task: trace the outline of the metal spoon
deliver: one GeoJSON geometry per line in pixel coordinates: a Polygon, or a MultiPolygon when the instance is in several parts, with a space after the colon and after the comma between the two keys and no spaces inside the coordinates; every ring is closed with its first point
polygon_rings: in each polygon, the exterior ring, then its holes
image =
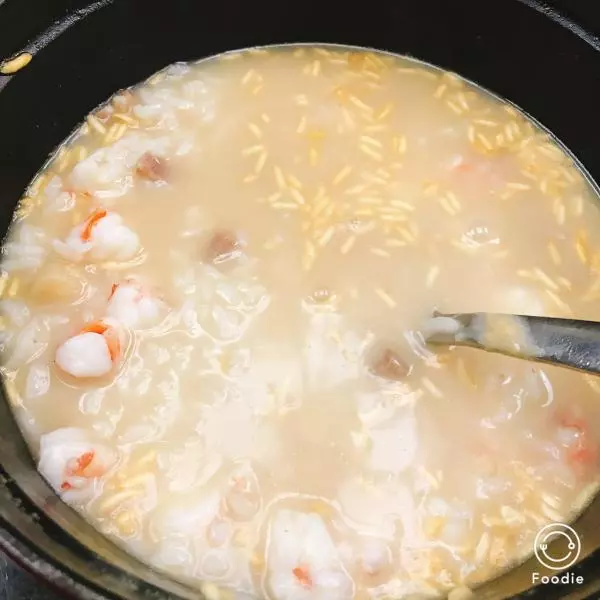
{"type": "Polygon", "coordinates": [[[600,323],[596,322],[555,318],[487,313],[443,314],[435,312],[433,318],[429,320],[422,331],[425,341],[430,344],[445,345],[466,346],[534,361],[554,364],[592,373],[600,374],[600,323]]]}

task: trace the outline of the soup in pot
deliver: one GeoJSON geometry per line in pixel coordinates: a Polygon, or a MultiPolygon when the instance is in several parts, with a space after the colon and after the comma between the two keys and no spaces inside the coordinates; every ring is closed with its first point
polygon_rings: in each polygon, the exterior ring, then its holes
{"type": "Polygon", "coordinates": [[[419,331],[435,309],[447,312],[488,311],[600,320],[600,213],[595,189],[556,141],[514,107],[454,75],[409,59],[344,47],[287,46],[237,52],[192,64],[175,64],[136,87],[119,92],[93,113],[43,168],[20,203],[2,252],[2,374],[11,404],[44,477],[60,497],[105,534],[145,562],[203,590],[213,599],[346,600],[466,597],[474,587],[531,555],[537,532],[546,524],[574,520],[598,488],[600,381],[580,373],[463,348],[430,349],[419,331]]]}

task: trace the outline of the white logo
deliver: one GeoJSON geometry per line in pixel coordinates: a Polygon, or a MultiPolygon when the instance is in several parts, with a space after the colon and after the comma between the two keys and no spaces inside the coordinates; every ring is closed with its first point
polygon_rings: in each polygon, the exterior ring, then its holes
{"type": "Polygon", "coordinates": [[[577,561],[581,552],[581,542],[577,534],[571,526],[559,523],[554,523],[546,526],[540,530],[535,539],[534,546],[535,555],[540,564],[549,569],[557,571],[568,569],[577,561]],[[566,549],[563,544],[556,548],[550,549],[550,544],[561,537],[566,539],[566,549]]]}

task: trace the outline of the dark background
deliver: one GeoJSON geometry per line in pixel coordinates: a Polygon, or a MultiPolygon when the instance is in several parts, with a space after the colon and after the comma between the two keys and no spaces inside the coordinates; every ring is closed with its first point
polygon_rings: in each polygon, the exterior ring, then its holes
{"type": "Polygon", "coordinates": [[[48,590],[44,584],[41,584],[29,574],[24,572],[1,553],[0,554],[0,600],[58,600],[59,596],[48,590]]]}

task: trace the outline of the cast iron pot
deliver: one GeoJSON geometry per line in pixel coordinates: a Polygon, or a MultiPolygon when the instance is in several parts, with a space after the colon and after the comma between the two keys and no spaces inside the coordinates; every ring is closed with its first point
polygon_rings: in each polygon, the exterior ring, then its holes
{"type": "MultiPolygon", "coordinates": [[[[6,233],[17,200],[49,154],[92,109],[118,89],[135,83],[174,61],[194,59],[249,46],[296,42],[327,42],[371,47],[413,56],[454,71],[515,102],[551,130],[568,146],[596,180],[600,177],[600,154],[598,147],[600,96],[600,8],[595,0],[372,0],[302,0],[295,2],[260,0],[233,0],[212,2],[191,0],[0,0],[0,59],[25,49],[35,54],[32,63],[12,77],[0,77],[0,228],[6,233]]],[[[21,565],[70,596],[83,599],[198,599],[202,595],[141,564],[102,537],[68,506],[62,504],[37,473],[3,394],[0,400],[0,547],[21,565]]],[[[582,554],[572,573],[583,576],[584,584],[532,587],[532,571],[552,575],[533,559],[476,591],[476,597],[485,600],[515,597],[538,598],[600,598],[600,497],[574,525],[582,539],[582,554]]]]}

